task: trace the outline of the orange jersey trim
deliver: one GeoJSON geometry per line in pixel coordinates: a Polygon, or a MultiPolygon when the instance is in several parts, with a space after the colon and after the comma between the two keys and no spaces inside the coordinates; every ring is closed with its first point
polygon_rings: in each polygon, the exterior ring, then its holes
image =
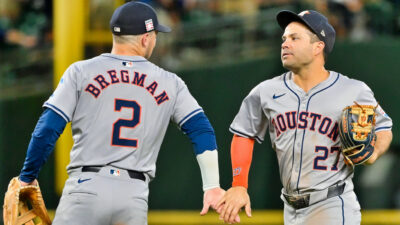
{"type": "Polygon", "coordinates": [[[233,173],[233,180],[232,185],[233,187],[238,186],[242,186],[248,189],[248,177],[251,164],[252,160],[252,156],[254,144],[254,139],[247,138],[236,135],[234,135],[232,140],[231,147],[231,158],[233,173]]]}

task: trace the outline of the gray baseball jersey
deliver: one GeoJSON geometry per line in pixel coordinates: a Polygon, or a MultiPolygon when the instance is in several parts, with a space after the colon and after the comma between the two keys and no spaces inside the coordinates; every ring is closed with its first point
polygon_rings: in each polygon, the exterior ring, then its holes
{"type": "MultiPolygon", "coordinates": [[[[265,81],[256,86],[243,101],[239,111],[230,127],[230,131],[238,135],[253,138],[260,142],[264,140],[265,134],[268,130],[273,148],[276,152],[279,165],[280,176],[284,191],[288,194],[300,194],[315,191],[323,190],[341,181],[350,180],[353,175],[353,168],[346,165],[340,152],[340,140],[338,136],[338,124],[342,111],[346,106],[353,105],[355,100],[358,104],[377,105],[373,93],[365,83],[331,71],[329,78],[315,86],[307,94],[293,82],[292,74],[289,72],[274,78],[265,81]]],[[[379,105],[377,111],[375,131],[390,130],[392,126],[392,121],[379,105]]]]}
{"type": "Polygon", "coordinates": [[[181,125],[194,115],[202,111],[202,109],[190,93],[184,82],[176,75],[160,68],[140,56],[122,56],[110,54],[103,54],[97,57],[72,64],[63,75],[57,88],[49,99],[43,105],[52,109],[64,118],[67,122],[71,121],[74,144],[70,154],[71,161],[67,168],[69,170],[84,166],[98,166],[111,165],[119,168],[139,171],[147,173],[152,179],[155,174],[155,165],[160,146],[170,121],[181,125]]]}

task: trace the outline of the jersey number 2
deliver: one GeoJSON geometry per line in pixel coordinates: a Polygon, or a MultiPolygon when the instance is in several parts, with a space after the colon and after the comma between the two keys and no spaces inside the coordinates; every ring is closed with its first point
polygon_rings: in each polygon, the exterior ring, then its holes
{"type": "Polygon", "coordinates": [[[132,113],[132,117],[130,120],[124,119],[118,119],[118,120],[114,122],[113,126],[112,137],[112,145],[115,146],[128,147],[132,147],[136,148],[138,145],[138,141],[137,139],[133,139],[121,138],[120,136],[121,128],[124,127],[132,129],[136,127],[140,122],[141,111],[141,107],[136,101],[119,99],[115,99],[115,111],[121,111],[122,108],[131,108],[133,112],[132,113]]]}

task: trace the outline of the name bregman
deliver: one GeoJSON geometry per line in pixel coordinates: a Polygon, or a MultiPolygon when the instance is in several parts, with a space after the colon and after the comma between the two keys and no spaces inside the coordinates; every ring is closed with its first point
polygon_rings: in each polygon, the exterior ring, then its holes
{"type": "Polygon", "coordinates": [[[104,89],[111,85],[116,84],[122,83],[134,85],[144,88],[154,97],[155,102],[159,105],[164,102],[169,100],[168,94],[163,90],[160,94],[156,95],[155,94],[158,84],[156,81],[154,81],[145,87],[144,85],[147,74],[141,74],[138,72],[133,72],[133,77],[131,82],[130,79],[129,72],[126,70],[121,70],[118,77],[116,70],[108,70],[107,73],[111,79],[107,80],[102,74],[97,75],[93,80],[98,83],[89,83],[85,89],[85,91],[91,94],[94,98],[98,98],[104,89]]]}

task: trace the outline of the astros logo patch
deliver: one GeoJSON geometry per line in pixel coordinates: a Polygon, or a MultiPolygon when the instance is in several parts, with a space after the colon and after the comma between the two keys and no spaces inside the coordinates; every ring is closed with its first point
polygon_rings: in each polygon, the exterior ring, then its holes
{"type": "Polygon", "coordinates": [[[236,167],[238,168],[233,169],[233,176],[235,176],[239,175],[241,171],[241,167],[236,167]]]}

